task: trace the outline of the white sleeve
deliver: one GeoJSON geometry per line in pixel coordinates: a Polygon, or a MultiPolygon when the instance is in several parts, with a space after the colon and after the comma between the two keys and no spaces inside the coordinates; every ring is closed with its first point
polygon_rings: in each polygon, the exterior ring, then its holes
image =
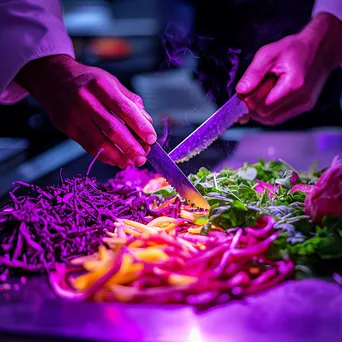
{"type": "Polygon", "coordinates": [[[0,103],[5,104],[12,104],[17,102],[24,98],[28,93],[15,82],[14,78],[23,66],[32,60],[52,55],[61,54],[66,54],[74,57],[74,51],[70,37],[68,35],[62,19],[62,8],[59,0],[0,0],[0,92],[0,103]]]}
{"type": "Polygon", "coordinates": [[[318,14],[323,12],[331,14],[338,18],[338,19],[342,21],[342,0],[316,0],[314,6],[312,14],[313,17],[317,16],[318,14]]]}

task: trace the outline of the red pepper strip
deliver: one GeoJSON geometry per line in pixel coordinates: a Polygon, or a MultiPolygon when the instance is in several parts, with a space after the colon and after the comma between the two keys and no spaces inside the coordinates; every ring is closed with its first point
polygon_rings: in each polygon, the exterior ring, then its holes
{"type": "Polygon", "coordinates": [[[236,259],[245,258],[253,258],[253,256],[259,255],[265,253],[273,242],[279,236],[281,232],[279,232],[272,235],[263,241],[258,244],[253,245],[250,247],[242,249],[233,249],[231,250],[231,254],[234,260],[236,259]]]}

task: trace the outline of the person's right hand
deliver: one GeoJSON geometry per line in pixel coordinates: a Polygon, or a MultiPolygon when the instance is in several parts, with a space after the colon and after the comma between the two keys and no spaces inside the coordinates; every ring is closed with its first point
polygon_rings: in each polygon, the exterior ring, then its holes
{"type": "Polygon", "coordinates": [[[124,168],[131,162],[140,167],[146,162],[146,155],[149,151],[149,145],[153,144],[157,138],[156,133],[152,125],[152,120],[145,110],[141,98],[124,87],[117,78],[105,71],[98,68],[82,65],[69,56],[58,55],[38,59],[30,62],[22,68],[17,76],[16,80],[36,98],[45,108],[49,114],[53,124],[69,137],[77,142],[90,154],[96,155],[100,149],[104,149],[99,158],[102,162],[124,168]]]}

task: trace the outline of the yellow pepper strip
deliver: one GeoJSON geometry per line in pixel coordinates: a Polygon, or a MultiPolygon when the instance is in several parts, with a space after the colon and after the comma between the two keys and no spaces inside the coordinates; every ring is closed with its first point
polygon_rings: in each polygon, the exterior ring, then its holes
{"type": "Polygon", "coordinates": [[[192,234],[201,234],[202,226],[201,227],[193,228],[195,227],[188,228],[188,232],[192,234]]]}
{"type": "Polygon", "coordinates": [[[111,258],[110,254],[108,252],[107,248],[105,246],[101,245],[100,247],[99,245],[99,256],[100,260],[104,262],[108,262],[111,258]]]}
{"type": "Polygon", "coordinates": [[[225,232],[225,230],[217,226],[213,225],[211,226],[211,230],[219,231],[224,232],[225,232]]]}
{"type": "Polygon", "coordinates": [[[124,232],[128,234],[132,235],[136,237],[140,237],[141,235],[142,234],[136,231],[137,230],[132,229],[128,226],[125,226],[124,228],[124,232]]]}
{"type": "Polygon", "coordinates": [[[180,215],[181,219],[182,218],[188,219],[192,221],[194,220],[194,215],[191,213],[187,211],[183,210],[181,210],[180,215]]]}
{"type": "Polygon", "coordinates": [[[164,178],[162,177],[157,177],[153,179],[152,179],[147,183],[143,189],[143,192],[146,193],[152,193],[164,187],[168,186],[168,184],[164,178]]]}
{"type": "Polygon", "coordinates": [[[97,255],[98,259],[93,260],[89,259],[84,261],[83,263],[83,267],[88,271],[93,271],[100,268],[105,266],[113,257],[113,253],[111,250],[107,250],[105,246],[99,246],[99,251],[97,255]]]}
{"type": "Polygon", "coordinates": [[[128,245],[128,247],[129,249],[134,248],[138,248],[144,245],[145,244],[141,241],[138,240],[134,241],[128,245]]]}
{"type": "Polygon", "coordinates": [[[111,285],[119,284],[123,285],[128,284],[134,281],[139,277],[139,272],[144,269],[143,268],[143,264],[134,264],[130,266],[129,267],[125,272],[123,271],[118,272],[118,273],[111,278],[105,285],[106,288],[113,286],[111,285]]]}
{"type": "Polygon", "coordinates": [[[158,249],[154,247],[146,247],[148,248],[143,248],[132,250],[132,252],[136,258],[147,262],[151,262],[164,261],[168,259],[168,258],[167,254],[160,249],[158,249]]]}
{"type": "Polygon", "coordinates": [[[118,246],[126,244],[127,240],[128,239],[120,238],[114,237],[116,238],[103,238],[103,242],[108,243],[106,244],[116,245],[120,245],[118,246]]]}
{"type": "Polygon", "coordinates": [[[134,296],[137,292],[137,289],[133,287],[129,286],[125,286],[116,284],[111,287],[111,290],[114,295],[118,301],[123,302],[128,302],[132,300],[134,296]]]}
{"type": "Polygon", "coordinates": [[[95,271],[101,268],[106,266],[106,263],[100,260],[87,260],[89,261],[85,261],[83,264],[84,269],[88,271],[89,272],[95,271]]]}
{"type": "MultiPolygon", "coordinates": [[[[143,264],[133,264],[133,260],[132,256],[124,253],[120,269],[106,284],[111,285],[117,283],[129,283],[135,280],[139,276],[138,272],[143,269],[143,264]]],[[[73,286],[80,291],[85,291],[91,286],[101,277],[107,273],[112,266],[114,261],[114,258],[103,266],[93,271],[75,278],[73,282],[73,286]]]]}
{"type": "Polygon", "coordinates": [[[158,217],[148,223],[147,226],[154,227],[162,227],[163,224],[167,223],[167,224],[171,223],[175,221],[176,220],[170,217],[164,216],[160,216],[162,217],[158,217]]]}
{"type": "Polygon", "coordinates": [[[143,232],[149,233],[150,234],[154,234],[158,233],[158,230],[156,228],[147,226],[147,225],[142,224],[134,221],[128,220],[124,220],[123,222],[127,225],[137,229],[143,232]]]}
{"type": "Polygon", "coordinates": [[[252,267],[248,269],[250,270],[249,271],[252,275],[256,275],[260,273],[260,269],[257,267],[252,267]]]}
{"type": "Polygon", "coordinates": [[[196,277],[182,275],[176,274],[171,274],[168,279],[170,285],[188,285],[194,283],[198,281],[198,278],[196,277]]]}
{"type": "MultiPolygon", "coordinates": [[[[200,234],[203,226],[197,227],[193,227],[195,226],[188,228],[188,232],[192,234],[200,234]]],[[[222,228],[215,226],[211,226],[211,230],[225,232],[222,228]]]]}
{"type": "Polygon", "coordinates": [[[94,253],[93,255],[86,256],[82,256],[71,260],[70,263],[72,265],[82,265],[84,262],[93,260],[93,259],[98,257],[98,253],[94,253]]]}
{"type": "Polygon", "coordinates": [[[82,292],[86,290],[90,287],[101,277],[107,272],[108,272],[112,265],[114,261],[110,261],[112,262],[109,262],[104,266],[100,268],[91,271],[87,273],[77,277],[73,279],[72,284],[75,289],[82,292]]]}
{"type": "Polygon", "coordinates": [[[177,226],[178,228],[178,225],[174,223],[172,223],[168,225],[164,228],[163,228],[164,230],[169,232],[176,228],[177,226]]]}
{"type": "Polygon", "coordinates": [[[205,250],[207,248],[204,244],[200,243],[196,244],[199,249],[201,250],[205,250]]]}

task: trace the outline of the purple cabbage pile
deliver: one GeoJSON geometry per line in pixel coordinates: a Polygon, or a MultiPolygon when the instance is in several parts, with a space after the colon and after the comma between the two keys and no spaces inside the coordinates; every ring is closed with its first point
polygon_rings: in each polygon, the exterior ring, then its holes
{"type": "Polygon", "coordinates": [[[172,209],[154,210],[162,201],[161,197],[155,195],[149,196],[143,192],[142,187],[154,176],[148,172],[132,169],[120,173],[106,184],[100,184],[96,179],[85,176],[78,176],[71,179],[61,179],[59,184],[43,188],[22,182],[15,182],[16,188],[10,193],[11,201],[3,205],[0,210],[0,281],[6,281],[10,275],[26,272],[45,272],[54,269],[56,262],[66,263],[77,256],[92,254],[97,251],[107,231],[114,232],[114,222],[118,219],[128,219],[144,223],[150,220],[149,218],[172,213],[176,215],[181,203],[175,203],[172,209]],[[18,188],[27,187],[27,195],[17,196],[18,188]]]}

